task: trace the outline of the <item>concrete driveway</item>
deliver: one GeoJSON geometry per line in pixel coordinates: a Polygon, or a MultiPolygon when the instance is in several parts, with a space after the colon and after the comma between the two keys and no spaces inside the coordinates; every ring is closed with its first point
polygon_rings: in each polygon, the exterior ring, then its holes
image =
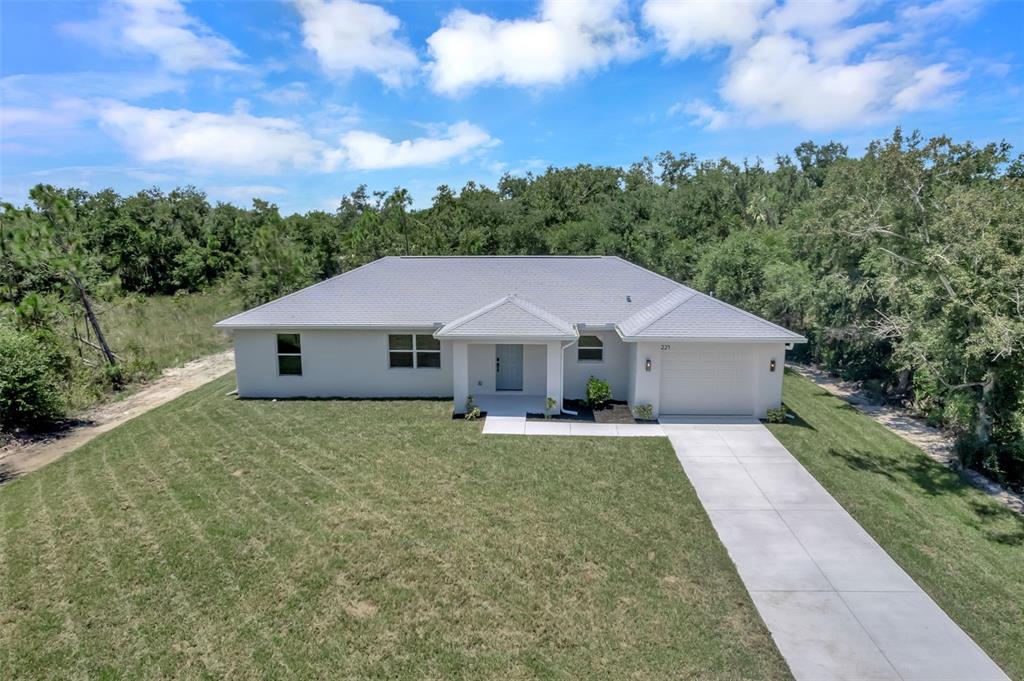
{"type": "Polygon", "coordinates": [[[990,680],[1008,678],[761,424],[754,422],[665,424],[661,425],[768,628],[797,680],[990,680]]]}

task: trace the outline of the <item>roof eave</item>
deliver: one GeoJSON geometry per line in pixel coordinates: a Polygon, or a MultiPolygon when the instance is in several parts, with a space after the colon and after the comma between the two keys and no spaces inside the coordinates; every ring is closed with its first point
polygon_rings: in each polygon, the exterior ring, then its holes
{"type": "Polygon", "coordinates": [[[682,342],[704,342],[727,343],[804,343],[808,340],[801,336],[769,337],[718,337],[696,336],[644,336],[626,335],[617,329],[618,334],[623,342],[652,342],[659,343],[682,342]]]}

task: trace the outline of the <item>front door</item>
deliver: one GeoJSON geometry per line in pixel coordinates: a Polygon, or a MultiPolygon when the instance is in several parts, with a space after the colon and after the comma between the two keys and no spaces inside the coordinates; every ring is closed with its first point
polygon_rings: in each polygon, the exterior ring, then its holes
{"type": "Polygon", "coordinates": [[[508,390],[513,391],[522,390],[523,374],[523,346],[499,344],[496,348],[496,390],[508,390]]]}

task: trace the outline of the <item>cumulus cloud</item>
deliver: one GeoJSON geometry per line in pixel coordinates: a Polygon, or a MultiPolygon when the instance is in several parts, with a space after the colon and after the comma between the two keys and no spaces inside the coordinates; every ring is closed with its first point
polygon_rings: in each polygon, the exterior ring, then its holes
{"type": "Polygon", "coordinates": [[[652,29],[668,54],[679,57],[716,47],[737,45],[749,40],[758,30],[761,18],[767,8],[774,4],[774,0],[753,0],[749,2],[733,2],[717,3],[704,0],[649,0],[641,7],[644,24],[652,29]]]}
{"type": "Polygon", "coordinates": [[[326,172],[341,168],[365,170],[431,165],[469,156],[498,143],[485,131],[467,121],[432,131],[430,135],[412,140],[394,141],[370,131],[352,130],[341,135],[337,144],[310,135],[298,121],[284,118],[254,116],[245,110],[244,103],[228,114],[145,108],[118,102],[107,102],[101,106],[98,114],[101,127],[137,159],[147,163],[174,163],[201,172],[219,170],[244,171],[250,175],[272,175],[289,168],[326,172]]]}
{"type": "Polygon", "coordinates": [[[324,145],[302,130],[296,122],[281,118],[253,116],[240,109],[230,114],[194,112],[188,110],[153,109],[112,102],[100,111],[100,125],[137,158],[146,162],[181,162],[196,169],[223,168],[249,171],[258,174],[272,174],[284,167],[306,167],[316,164],[324,145]]]}
{"type": "Polygon", "coordinates": [[[418,58],[410,46],[396,34],[401,24],[399,19],[378,6],[349,0],[297,0],[296,5],[302,17],[302,30],[306,47],[315,52],[324,70],[333,75],[347,76],[358,70],[372,73],[388,86],[395,87],[401,85],[412,71],[418,67],[418,58]]]}
{"type": "Polygon", "coordinates": [[[103,6],[99,20],[83,22],[70,22],[60,25],[64,32],[111,49],[147,53],[157,58],[167,71],[179,73],[202,69],[235,70],[242,68],[239,62],[242,53],[225,39],[218,36],[202,22],[190,16],[179,0],[111,0],[103,6]]]}
{"type": "Polygon", "coordinates": [[[459,9],[449,14],[441,27],[427,39],[431,60],[428,66],[433,90],[451,96],[485,84],[497,82],[518,86],[557,85],[586,72],[603,67],[615,60],[628,58],[638,53],[640,44],[633,27],[626,17],[626,4],[620,0],[609,0],[587,3],[544,0],[535,19],[501,20],[459,9]]]}
{"type": "MultiPolygon", "coordinates": [[[[714,130],[740,123],[794,123],[807,129],[826,129],[876,122],[900,112],[924,108],[949,97],[950,87],[965,76],[943,63],[923,64],[891,43],[882,47],[880,40],[902,30],[908,10],[898,13],[895,22],[855,23],[866,4],[860,0],[808,3],[791,0],[781,5],[687,2],[672,0],[647,0],[642,10],[646,24],[651,25],[671,56],[683,56],[716,46],[729,48],[729,59],[718,91],[720,106],[699,99],[673,107],[691,114],[695,123],[714,130]]],[[[944,0],[914,9],[914,16],[947,15],[963,11],[964,3],[957,0],[944,0]]]]}
{"type": "Polygon", "coordinates": [[[358,170],[370,170],[413,166],[434,165],[454,158],[465,157],[476,151],[498,144],[486,131],[475,125],[464,121],[450,126],[438,135],[396,142],[375,133],[363,131],[351,131],[341,136],[341,151],[348,166],[358,170]]]}

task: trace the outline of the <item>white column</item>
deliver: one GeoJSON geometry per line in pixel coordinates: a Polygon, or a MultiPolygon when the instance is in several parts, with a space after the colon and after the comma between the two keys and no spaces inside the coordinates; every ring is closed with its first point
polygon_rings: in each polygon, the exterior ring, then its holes
{"type": "Polygon", "coordinates": [[[469,392],[468,349],[468,344],[464,342],[453,342],[452,349],[453,399],[455,413],[460,414],[465,412],[465,405],[469,392]]]}
{"type": "Polygon", "coordinates": [[[562,368],[562,343],[557,341],[547,343],[546,390],[546,396],[554,400],[556,413],[560,412],[562,405],[562,383],[563,379],[562,368]]]}

